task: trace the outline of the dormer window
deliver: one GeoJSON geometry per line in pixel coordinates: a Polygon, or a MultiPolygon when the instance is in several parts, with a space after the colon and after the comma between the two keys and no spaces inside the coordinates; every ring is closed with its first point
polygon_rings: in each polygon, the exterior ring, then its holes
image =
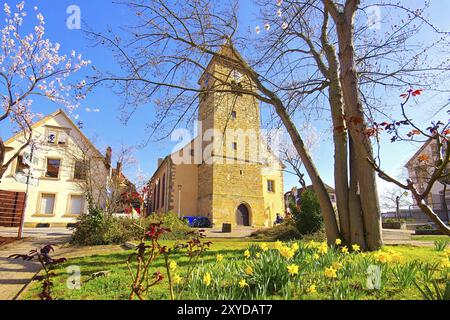
{"type": "Polygon", "coordinates": [[[59,134],[58,141],[58,145],[66,145],[67,143],[68,136],[66,132],[62,132],[59,134]]]}
{"type": "Polygon", "coordinates": [[[56,144],[57,139],[57,135],[56,131],[48,131],[47,134],[47,142],[50,144],[56,144]]]}
{"type": "Polygon", "coordinates": [[[66,146],[68,143],[68,133],[64,130],[52,129],[48,129],[46,133],[46,138],[47,144],[51,145],[66,146]]]}

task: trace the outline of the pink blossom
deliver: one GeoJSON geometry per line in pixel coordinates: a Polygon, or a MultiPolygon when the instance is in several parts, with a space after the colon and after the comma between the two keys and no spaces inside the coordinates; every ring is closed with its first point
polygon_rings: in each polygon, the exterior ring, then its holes
{"type": "Polygon", "coordinates": [[[37,115],[30,110],[33,102],[31,98],[34,95],[43,96],[71,110],[78,107],[77,99],[81,99],[85,96],[78,92],[72,93],[72,91],[80,89],[85,86],[85,82],[79,80],[81,87],[67,83],[69,76],[91,63],[87,60],[83,60],[81,54],[75,57],[75,51],[69,56],[60,54],[61,44],[53,43],[48,39],[44,38],[45,30],[45,19],[41,12],[36,14],[37,22],[31,32],[25,32],[23,19],[26,15],[24,2],[20,2],[15,6],[16,10],[13,14],[9,5],[4,2],[4,11],[7,17],[6,23],[0,30],[0,69],[6,82],[15,85],[10,87],[6,86],[0,93],[0,107],[9,117],[12,122],[16,124],[19,131],[26,129],[37,115]]]}

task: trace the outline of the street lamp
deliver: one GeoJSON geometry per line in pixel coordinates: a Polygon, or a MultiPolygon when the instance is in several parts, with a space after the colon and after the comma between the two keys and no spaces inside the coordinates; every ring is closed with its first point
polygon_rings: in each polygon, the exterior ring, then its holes
{"type": "Polygon", "coordinates": [[[402,197],[404,197],[408,196],[408,192],[406,191],[404,192],[400,195],[396,197],[396,215],[399,220],[400,218],[400,201],[402,197]]]}
{"type": "Polygon", "coordinates": [[[181,195],[182,185],[180,185],[182,184],[178,185],[178,218],[181,219],[181,195]]]}

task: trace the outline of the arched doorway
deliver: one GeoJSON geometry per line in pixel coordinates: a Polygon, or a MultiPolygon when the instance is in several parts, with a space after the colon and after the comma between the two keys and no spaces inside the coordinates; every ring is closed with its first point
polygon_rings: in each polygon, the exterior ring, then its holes
{"type": "Polygon", "coordinates": [[[236,213],[236,217],[237,225],[242,226],[250,226],[250,214],[247,206],[243,204],[242,204],[237,208],[236,213]]]}

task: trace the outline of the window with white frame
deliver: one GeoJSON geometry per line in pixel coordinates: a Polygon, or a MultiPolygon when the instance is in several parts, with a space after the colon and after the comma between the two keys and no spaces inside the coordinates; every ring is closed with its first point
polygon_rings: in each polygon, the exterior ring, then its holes
{"type": "Polygon", "coordinates": [[[54,214],[55,200],[56,197],[55,194],[43,194],[41,195],[40,206],[40,214],[46,214],[50,215],[54,214]]]}
{"type": "Polygon", "coordinates": [[[58,136],[58,145],[63,146],[67,144],[68,136],[66,132],[60,132],[58,136]]]}
{"type": "Polygon", "coordinates": [[[81,195],[70,195],[69,198],[69,202],[68,213],[72,215],[80,215],[83,213],[84,209],[85,200],[83,196],[81,195]]]}

